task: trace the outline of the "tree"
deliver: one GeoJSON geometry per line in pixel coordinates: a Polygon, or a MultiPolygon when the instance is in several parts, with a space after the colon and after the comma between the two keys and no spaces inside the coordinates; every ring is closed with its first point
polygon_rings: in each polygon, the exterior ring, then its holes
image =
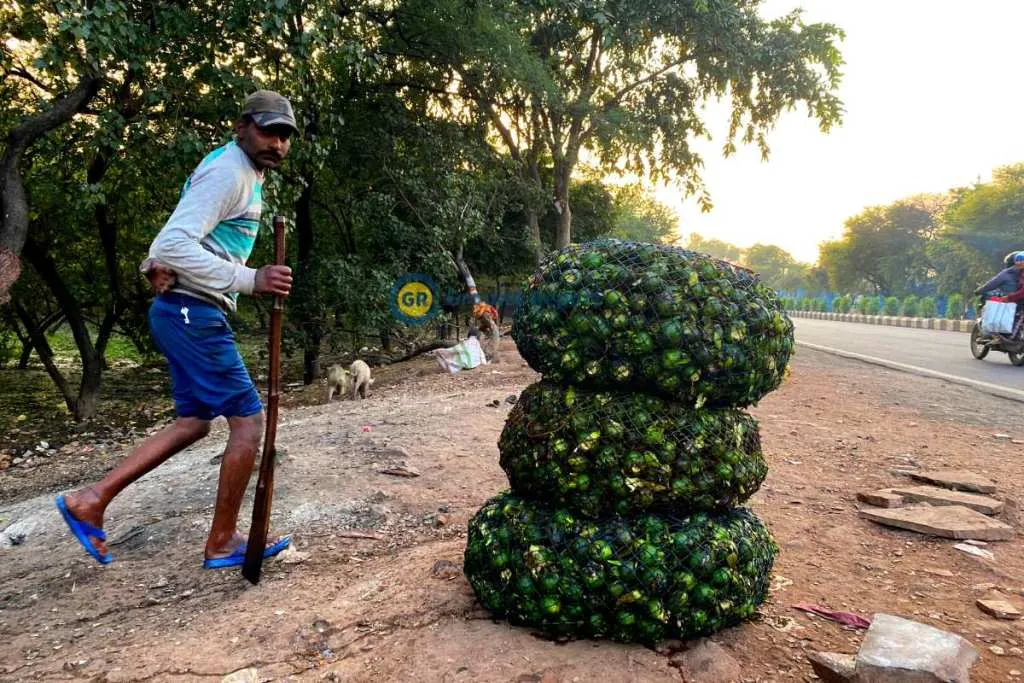
{"type": "Polygon", "coordinates": [[[768,285],[778,290],[791,291],[807,287],[809,266],[796,261],[794,257],[782,248],[775,245],[767,245],[758,243],[753,245],[744,251],[743,263],[760,275],[762,280],[768,285]]]}
{"type": "Polygon", "coordinates": [[[554,247],[564,247],[572,240],[571,178],[584,151],[594,154],[606,169],[635,172],[655,179],[675,177],[709,209],[711,203],[700,179],[701,158],[690,146],[692,136],[708,136],[698,111],[703,103],[719,96],[731,101],[730,126],[722,149],[730,155],[738,142],[757,144],[765,157],[770,153],[766,135],[781,112],[803,102],[824,132],[840,119],[840,104],[836,96],[841,60],[834,43],[843,33],[832,24],[804,24],[799,11],[767,22],[758,15],[758,3],[744,0],[651,0],[647,2],[600,1],[498,0],[478,2],[410,0],[397,10],[399,26],[405,20],[420,30],[408,40],[406,54],[430,63],[439,73],[433,89],[451,112],[469,112],[492,130],[494,147],[517,162],[522,180],[553,203],[559,216],[554,247]],[[551,185],[541,185],[541,164],[551,164],[551,185]],[[424,24],[424,16],[435,19],[429,30],[424,24]]]}
{"type": "Polygon", "coordinates": [[[820,246],[819,264],[827,271],[833,289],[854,291],[869,286],[875,293],[901,295],[913,292],[924,293],[934,288],[935,271],[930,262],[927,246],[938,233],[943,203],[940,197],[924,195],[905,199],[886,206],[870,207],[846,221],[843,237],[839,240],[824,243],[820,246]]]}
{"type": "Polygon", "coordinates": [[[678,235],[679,218],[673,210],[660,203],[639,185],[626,185],[616,189],[614,193],[613,223],[608,236],[621,239],[652,243],[666,243],[674,241],[678,235]]]}
{"type": "Polygon", "coordinates": [[[711,256],[731,262],[737,263],[741,260],[743,251],[741,247],[713,238],[711,239],[705,238],[696,233],[691,233],[688,239],[685,243],[685,248],[695,251],[707,254],[711,256]]]}

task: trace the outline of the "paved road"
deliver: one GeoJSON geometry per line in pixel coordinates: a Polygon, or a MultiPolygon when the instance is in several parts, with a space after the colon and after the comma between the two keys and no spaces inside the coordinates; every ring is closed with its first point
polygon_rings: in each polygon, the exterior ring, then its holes
{"type": "Polygon", "coordinates": [[[854,323],[794,318],[797,341],[832,348],[957,377],[1004,387],[1024,392],[1024,367],[1013,367],[1005,354],[992,351],[984,361],[975,360],[969,351],[969,334],[963,333],[882,326],[854,323]]]}

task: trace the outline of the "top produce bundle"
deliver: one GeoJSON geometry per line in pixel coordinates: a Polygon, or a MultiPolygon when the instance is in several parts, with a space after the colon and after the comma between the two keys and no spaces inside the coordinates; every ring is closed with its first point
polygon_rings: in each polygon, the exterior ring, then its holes
{"type": "Polygon", "coordinates": [[[705,407],[741,407],[752,405],[781,384],[793,347],[793,327],[774,291],[762,284],[753,273],[703,254],[676,247],[612,240],[600,240],[566,248],[540,266],[532,277],[511,334],[523,358],[549,381],[596,390],[641,391],[690,405],[695,411],[705,407]]]}

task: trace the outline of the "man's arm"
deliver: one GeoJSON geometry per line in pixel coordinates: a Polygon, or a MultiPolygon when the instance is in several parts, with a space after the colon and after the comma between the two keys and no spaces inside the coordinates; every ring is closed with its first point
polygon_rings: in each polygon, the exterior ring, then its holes
{"type": "Polygon", "coordinates": [[[189,188],[179,202],[174,212],[151,246],[149,258],[143,265],[143,269],[152,258],[161,265],[198,282],[215,291],[251,294],[254,290],[256,270],[218,257],[203,247],[200,242],[222,220],[230,216],[234,208],[241,202],[244,185],[236,180],[231,173],[215,167],[200,170],[193,175],[189,188]]]}
{"type": "Polygon", "coordinates": [[[976,289],[974,293],[977,294],[981,294],[985,292],[993,290],[1001,286],[1002,282],[1005,278],[1005,271],[1002,271],[987,282],[976,289]]]}

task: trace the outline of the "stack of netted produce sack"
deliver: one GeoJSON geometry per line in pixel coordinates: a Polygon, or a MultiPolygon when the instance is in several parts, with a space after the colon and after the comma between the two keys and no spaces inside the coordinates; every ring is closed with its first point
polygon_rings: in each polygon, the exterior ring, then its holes
{"type": "Polygon", "coordinates": [[[496,615],[558,635],[642,642],[707,635],[750,617],[766,596],[776,545],[760,521],[741,505],[757,490],[767,475],[756,420],[743,410],[780,385],[793,347],[793,328],[776,295],[751,272],[702,254],[670,246],[604,240],[562,249],[543,263],[533,277],[516,314],[511,334],[523,358],[544,378],[526,389],[507,420],[499,442],[501,462],[512,489],[492,499],[470,520],[464,570],[479,600],[496,615]]]}

